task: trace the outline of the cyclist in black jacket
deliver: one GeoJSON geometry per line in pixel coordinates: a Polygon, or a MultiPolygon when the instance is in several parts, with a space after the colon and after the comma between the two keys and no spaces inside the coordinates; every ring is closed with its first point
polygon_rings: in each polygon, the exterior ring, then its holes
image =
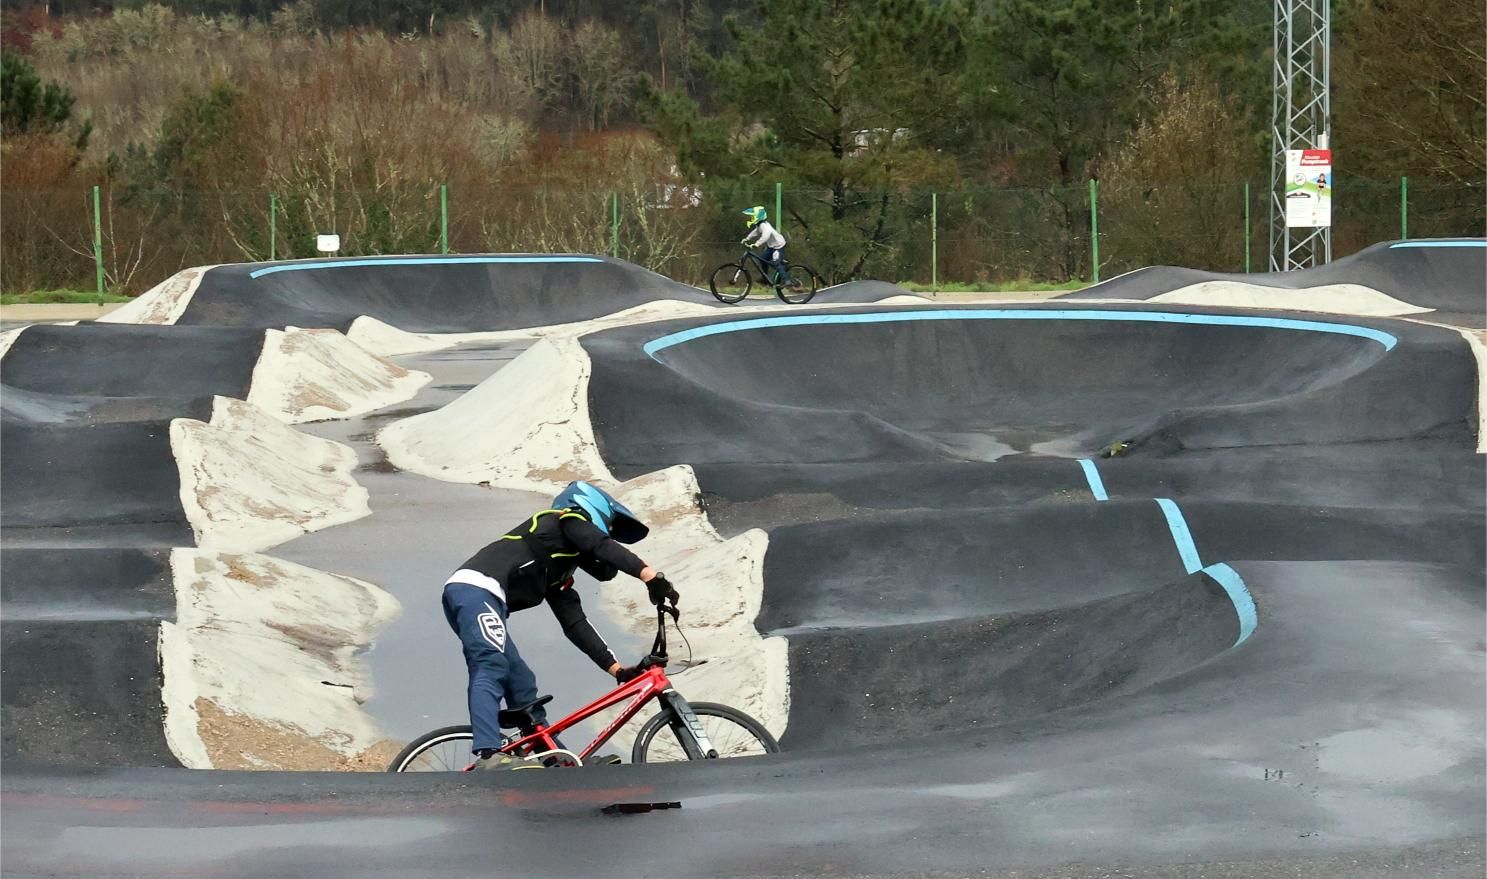
{"type": "MultiPolygon", "coordinates": [[[[674,606],[679,594],[665,576],[648,565],[623,545],[636,543],[648,534],[648,528],[611,495],[586,482],[573,482],[553,500],[552,508],[540,511],[476,553],[446,580],[442,600],[446,618],[461,640],[469,674],[468,703],[473,731],[472,750],[480,755],[482,768],[507,768],[515,761],[493,757],[501,742],[497,716],[503,700],[508,708],[530,704],[538,698],[536,679],[508,635],[505,623],[509,614],[547,602],[569,640],[621,684],[640,674],[639,668],[623,666],[587,619],[571,577],[577,567],[603,582],[622,571],[646,583],[651,601],[658,606],[669,599],[674,606]]],[[[541,708],[533,711],[538,722],[546,722],[541,708]]]]}

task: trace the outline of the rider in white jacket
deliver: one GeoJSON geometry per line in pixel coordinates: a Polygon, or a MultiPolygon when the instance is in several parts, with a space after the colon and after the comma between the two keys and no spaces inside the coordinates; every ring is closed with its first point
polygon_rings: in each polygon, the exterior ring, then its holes
{"type": "Polygon", "coordinates": [[[746,216],[750,232],[742,242],[746,246],[762,246],[765,252],[763,258],[774,269],[779,286],[792,285],[782,252],[787,243],[785,238],[767,219],[767,210],[762,206],[755,206],[741,212],[746,216]]]}

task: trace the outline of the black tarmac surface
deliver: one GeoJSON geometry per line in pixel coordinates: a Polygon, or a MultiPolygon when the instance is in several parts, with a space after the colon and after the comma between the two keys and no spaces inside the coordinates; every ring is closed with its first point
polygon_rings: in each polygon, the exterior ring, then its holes
{"type": "MultiPolygon", "coordinates": [[[[171,614],[162,545],[131,537],[82,554],[76,546],[142,525],[129,516],[58,543],[59,525],[10,526],[11,434],[5,434],[5,771],[0,809],[6,876],[372,876],[515,875],[570,876],[1481,876],[1487,814],[1484,465],[1477,448],[1477,362],[1458,332],[1406,321],[1309,316],[1304,327],[1216,309],[1128,307],[1143,319],[1065,302],[1012,309],[945,309],[906,323],[884,308],[791,312],[789,321],[742,312],[603,332],[583,340],[593,362],[589,404],[605,460],[623,477],[682,462],[695,466],[711,520],[727,535],[760,526],[770,533],[760,631],[788,638],[792,691],[785,753],[765,759],[476,777],[246,773],[117,768],[170,762],[154,725],[146,630],[171,614]],[[599,811],[613,802],[681,801],[682,809],[614,818],[599,811]],[[16,553],[13,533],[46,534],[16,553]]],[[[24,393],[110,398],[97,379],[17,384],[24,393]]],[[[18,410],[56,412],[67,406],[18,396],[18,410]]],[[[705,601],[707,584],[680,584],[685,600],[705,601]]],[[[50,523],[39,499],[15,515],[50,523]]],[[[15,350],[4,360],[8,421],[15,350]]]]}
{"type": "Polygon", "coordinates": [[[165,742],[158,655],[159,621],[175,619],[175,599],[168,568],[169,547],[194,543],[180,500],[180,476],[170,447],[169,425],[172,418],[210,419],[213,395],[244,398],[264,340],[262,331],[234,328],[192,328],[87,324],[26,327],[5,355],[0,380],[0,682],[5,769],[28,763],[74,766],[179,766],[165,742]]]}
{"type": "Polygon", "coordinates": [[[279,327],[288,325],[346,330],[358,316],[367,316],[410,332],[469,332],[517,329],[586,320],[665,298],[718,303],[704,291],[671,280],[624,261],[598,257],[567,255],[470,256],[450,257],[383,257],[230,265],[208,270],[178,323],[192,325],[279,327]]]}
{"type": "Polygon", "coordinates": [[[1059,298],[1063,300],[1097,298],[1134,299],[1142,300],[1204,281],[1229,281],[1292,289],[1337,284],[1355,284],[1369,287],[1402,301],[1437,312],[1415,317],[1466,327],[1487,328],[1487,239],[1449,239],[1442,241],[1418,240],[1382,242],[1321,267],[1282,273],[1226,274],[1167,266],[1145,267],[1059,298]]]}

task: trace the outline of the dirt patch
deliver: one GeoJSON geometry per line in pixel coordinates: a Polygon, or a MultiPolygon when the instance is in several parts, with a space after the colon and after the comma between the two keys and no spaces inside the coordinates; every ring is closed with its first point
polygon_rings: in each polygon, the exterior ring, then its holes
{"type": "Polygon", "coordinates": [[[353,756],[342,754],[325,741],[311,736],[299,728],[271,723],[226,711],[213,700],[201,696],[195,703],[199,718],[198,731],[214,767],[218,769],[246,770],[325,771],[384,771],[403,744],[386,738],[353,756]]]}
{"type": "MultiPolygon", "coordinates": [[[[549,468],[545,469],[532,469],[528,474],[532,480],[551,482],[557,484],[565,484],[582,478],[575,471],[565,468],[549,468]]],[[[483,485],[490,488],[490,483],[486,481],[483,485]]]]}
{"type": "Polygon", "coordinates": [[[264,576],[245,563],[242,555],[224,555],[220,557],[227,569],[226,576],[230,579],[245,583],[260,588],[266,588],[275,585],[275,581],[271,578],[264,576]]]}
{"type": "Polygon", "coordinates": [[[344,412],[348,410],[349,406],[345,400],[331,393],[321,386],[314,385],[300,387],[288,400],[288,405],[290,413],[296,416],[302,415],[306,410],[317,406],[337,412],[344,412]]]}
{"type": "Polygon", "coordinates": [[[302,511],[296,511],[280,505],[244,497],[242,501],[242,507],[256,518],[264,520],[280,520],[292,522],[302,526],[306,518],[302,511]]]}
{"type": "Polygon", "coordinates": [[[674,505],[663,508],[647,510],[644,517],[647,525],[654,529],[689,521],[705,511],[703,496],[699,493],[694,493],[690,499],[691,503],[683,505],[674,505]]]}
{"type": "Polygon", "coordinates": [[[309,625],[292,625],[269,621],[265,625],[284,635],[300,650],[316,657],[329,666],[335,667],[340,664],[336,656],[336,651],[347,646],[344,631],[336,631],[323,626],[309,625]]]}

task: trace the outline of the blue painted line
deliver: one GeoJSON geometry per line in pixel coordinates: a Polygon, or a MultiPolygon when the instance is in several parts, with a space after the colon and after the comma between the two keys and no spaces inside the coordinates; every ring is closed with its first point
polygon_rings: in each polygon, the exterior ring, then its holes
{"type": "Polygon", "coordinates": [[[266,275],[283,272],[394,265],[455,264],[599,263],[604,261],[600,258],[583,256],[486,256],[482,257],[449,257],[370,259],[355,259],[287,264],[268,267],[250,272],[250,278],[255,279],[266,275]]]}
{"type": "Polygon", "coordinates": [[[1390,249],[1403,248],[1434,248],[1438,247],[1449,248],[1487,248],[1487,240],[1422,240],[1418,241],[1407,241],[1389,245],[1390,249]]]}
{"type": "Polygon", "coordinates": [[[1186,571],[1190,574],[1198,572],[1203,567],[1192,535],[1180,509],[1175,502],[1167,498],[1155,498],[1156,502],[1162,510],[1186,571]]]}
{"type": "Polygon", "coordinates": [[[1094,462],[1089,459],[1081,459],[1080,464],[1083,469],[1090,489],[1096,501],[1108,501],[1108,496],[1101,477],[1094,462]]]}
{"type": "Polygon", "coordinates": [[[1257,611],[1253,598],[1241,576],[1226,563],[1217,563],[1201,569],[1224,588],[1234,606],[1239,619],[1240,631],[1234,647],[1243,642],[1253,633],[1257,625],[1257,611]]]}
{"type": "Polygon", "coordinates": [[[1252,316],[1196,314],[1138,311],[1053,309],[1043,310],[1021,309],[967,309],[902,312],[879,312],[844,314],[812,314],[738,320],[708,324],[666,335],[646,342],[642,349],[655,360],[659,351],[693,340],[722,334],[775,327],[834,324],[864,324],[933,321],[992,320],[1077,320],[1268,328],[1328,333],[1352,336],[1374,341],[1391,351],[1398,339],[1389,333],[1367,327],[1338,323],[1252,316]]]}

